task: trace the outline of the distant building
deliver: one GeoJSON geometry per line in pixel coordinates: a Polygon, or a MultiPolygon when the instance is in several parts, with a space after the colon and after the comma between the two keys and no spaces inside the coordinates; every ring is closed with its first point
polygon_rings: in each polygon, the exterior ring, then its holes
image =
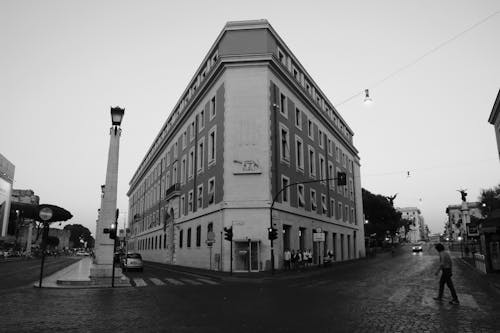
{"type": "Polygon", "coordinates": [[[396,208],[397,211],[401,212],[402,219],[413,221],[410,225],[407,233],[403,226],[399,231],[400,235],[405,235],[406,241],[414,243],[419,241],[428,240],[428,236],[429,230],[426,224],[419,208],[415,207],[405,207],[401,208],[396,208]]]}
{"type": "Polygon", "coordinates": [[[11,199],[12,187],[14,179],[15,166],[0,153],[0,240],[4,240],[7,236],[9,220],[11,199]]]}
{"type": "MultiPolygon", "coordinates": [[[[65,248],[70,248],[70,238],[71,234],[70,230],[59,229],[55,228],[49,228],[49,232],[48,237],[57,237],[59,240],[59,244],[54,248],[61,250],[65,248]]],[[[21,244],[23,248],[25,248],[24,244],[26,244],[29,238],[29,228],[23,228],[20,233],[18,239],[18,244],[21,244]]],[[[32,233],[31,237],[32,243],[41,246],[42,239],[41,230],[40,231],[35,228],[32,228],[32,233]],[[40,232],[40,234],[37,239],[37,232],[40,232]]]]}
{"type": "Polygon", "coordinates": [[[15,242],[22,247],[27,247],[26,243],[28,239],[21,241],[19,237],[24,234],[28,233],[34,225],[34,220],[25,216],[31,216],[32,211],[39,205],[39,196],[35,195],[34,190],[17,189],[13,189],[11,197],[11,205],[8,229],[7,234],[13,237],[15,242]]]}
{"type": "MultiPolygon", "coordinates": [[[[449,205],[446,209],[446,213],[448,216],[448,220],[445,226],[445,233],[444,237],[448,238],[450,241],[454,241],[458,240],[458,236],[465,237],[466,233],[466,226],[463,220],[463,208],[462,204],[458,205],[449,205]]],[[[479,219],[483,218],[481,211],[481,202],[467,202],[468,214],[471,218],[473,216],[479,219]]]]}
{"type": "Polygon", "coordinates": [[[499,113],[500,115],[500,90],[499,90],[490,115],[488,120],[490,124],[492,124],[494,127],[497,142],[497,146],[499,157],[500,159],[500,118],[499,113]]]}
{"type": "Polygon", "coordinates": [[[271,270],[271,251],[268,229],[271,225],[278,230],[274,246],[275,267],[282,268],[284,249],[311,250],[316,263],[330,250],[337,261],[365,257],[359,157],[353,142],[353,131],[281,38],[266,20],[227,23],[174,107],[130,181],[129,196],[129,227],[132,231],[129,245],[141,254],[146,260],[229,271],[231,262],[230,243],[223,238],[224,228],[233,228],[233,270],[242,272],[271,270]],[[338,186],[335,182],[336,172],[346,172],[347,185],[338,186]],[[271,214],[271,203],[276,196],[276,201],[271,214]]]}

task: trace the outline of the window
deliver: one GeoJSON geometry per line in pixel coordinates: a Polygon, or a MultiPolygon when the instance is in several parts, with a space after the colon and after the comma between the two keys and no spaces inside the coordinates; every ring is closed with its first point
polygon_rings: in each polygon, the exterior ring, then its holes
{"type": "Polygon", "coordinates": [[[344,153],[342,154],[343,158],[343,167],[346,168],[347,168],[347,155],[344,153]]]}
{"type": "Polygon", "coordinates": [[[214,95],[210,101],[210,120],[212,120],[216,115],[216,98],[214,95]]]}
{"type": "Polygon", "coordinates": [[[350,222],[353,223],[355,222],[354,208],[351,208],[350,218],[350,222]]]}
{"type": "Polygon", "coordinates": [[[315,177],[316,175],[315,155],[315,153],[314,149],[310,146],[309,147],[309,174],[311,177],[315,177]]]}
{"type": "MultiPolygon", "coordinates": [[[[326,179],[326,169],[325,160],[323,156],[319,154],[319,178],[322,179],[326,179]]],[[[325,184],[326,182],[327,181],[322,181],[321,183],[325,184]]]]}
{"type": "Polygon", "coordinates": [[[166,233],[163,238],[163,248],[166,249],[167,245],[167,240],[166,233]]]}
{"type": "Polygon", "coordinates": [[[204,128],[205,124],[205,111],[202,109],[199,114],[198,117],[198,130],[200,131],[204,128]]]}
{"type": "Polygon", "coordinates": [[[191,247],[191,228],[188,228],[187,231],[187,247],[191,247]]]}
{"type": "Polygon", "coordinates": [[[332,140],[328,138],[327,140],[328,148],[328,153],[329,155],[333,155],[333,142],[332,140]]]}
{"type": "Polygon", "coordinates": [[[337,145],[335,149],[336,153],[336,161],[339,162],[340,162],[340,150],[338,146],[337,145]]]}
{"type": "Polygon", "coordinates": [[[295,109],[295,126],[300,129],[302,129],[302,117],[300,109],[296,108],[295,109]]]}
{"type": "Polygon", "coordinates": [[[298,71],[295,66],[292,66],[292,72],[295,79],[299,81],[300,77],[300,75],[298,71]]]}
{"type": "Polygon", "coordinates": [[[308,120],[308,135],[314,142],[313,129],[313,124],[311,120],[308,120]]]}
{"type": "Polygon", "coordinates": [[[190,153],[189,151],[188,168],[188,178],[189,178],[193,177],[194,173],[194,148],[191,148],[190,153]]]}
{"type": "Polygon", "coordinates": [[[327,205],[327,199],[325,194],[321,194],[322,213],[323,215],[327,215],[328,210],[327,205]]]}
{"type": "Polygon", "coordinates": [[[197,189],[197,208],[200,209],[203,207],[203,184],[200,184],[197,189]]]}
{"type": "Polygon", "coordinates": [[[310,190],[311,209],[312,211],[316,211],[317,209],[317,202],[316,191],[313,189],[310,190]]]}
{"type": "Polygon", "coordinates": [[[181,197],[180,204],[181,208],[180,206],[180,216],[185,215],[185,196],[183,195],[181,197]]]}
{"type": "Polygon", "coordinates": [[[331,215],[332,217],[335,216],[335,201],[334,199],[330,199],[330,205],[331,215]]]}
{"type": "Polygon", "coordinates": [[[351,177],[349,180],[349,196],[351,200],[354,200],[354,185],[353,180],[351,177]]]}
{"type": "Polygon", "coordinates": [[[322,148],[324,148],[324,136],[322,131],[320,129],[319,132],[319,146],[322,148]]]}
{"type": "Polygon", "coordinates": [[[296,159],[296,167],[301,171],[303,171],[304,167],[304,162],[303,147],[303,143],[300,137],[296,136],[295,135],[295,139],[296,155],[295,153],[296,159]]]}
{"type": "Polygon", "coordinates": [[[208,204],[213,204],[215,201],[215,177],[212,178],[208,180],[208,204]]]}
{"type": "Polygon", "coordinates": [[[304,185],[300,184],[298,186],[297,184],[297,189],[298,203],[298,207],[302,207],[303,208],[305,207],[304,192],[304,185]]]}
{"type": "Polygon", "coordinates": [[[338,202],[337,210],[336,213],[337,213],[336,216],[337,219],[340,220],[342,219],[342,203],[340,202],[338,202]]]}
{"type": "Polygon", "coordinates": [[[193,141],[195,138],[195,122],[193,121],[190,126],[190,141],[193,141]]]}
{"type": "Polygon", "coordinates": [[[213,127],[210,131],[208,135],[208,164],[210,165],[215,163],[216,153],[216,127],[213,127]]]}
{"type": "Polygon", "coordinates": [[[349,159],[348,163],[349,167],[349,172],[352,173],[353,171],[353,160],[349,159]]]}
{"type": "Polygon", "coordinates": [[[282,64],[286,64],[286,61],[284,53],[278,48],[277,52],[278,54],[278,59],[282,64]]]}
{"type": "Polygon", "coordinates": [[[201,246],[201,227],[199,224],[196,228],[196,246],[199,247],[201,246]]]}
{"type": "Polygon", "coordinates": [[[288,118],[287,101],[286,96],[282,93],[280,93],[280,113],[286,118],[288,118]]]}
{"type": "Polygon", "coordinates": [[[178,177],[177,168],[177,163],[176,161],[173,165],[172,174],[172,184],[174,184],[178,182],[178,178],[176,177],[178,177]]]}
{"type": "Polygon", "coordinates": [[[209,232],[213,232],[213,224],[211,221],[209,224],[208,222],[207,229],[207,237],[208,239],[208,234],[209,232]]]}
{"type": "Polygon", "coordinates": [[[186,179],[186,167],[187,169],[186,162],[186,158],[187,157],[183,156],[181,162],[181,173],[180,177],[181,177],[180,181],[183,185],[185,183],[186,179]]]}
{"type": "Polygon", "coordinates": [[[182,248],[183,246],[183,230],[181,229],[179,233],[179,247],[182,248]]]}
{"type": "Polygon", "coordinates": [[[178,158],[178,144],[176,141],[174,144],[173,150],[173,154],[174,160],[178,158]]]}
{"type": "Polygon", "coordinates": [[[288,130],[284,125],[280,124],[280,157],[281,161],[288,163],[289,163],[290,159],[289,138],[289,134],[288,130]]]}
{"type": "Polygon", "coordinates": [[[333,189],[334,189],[335,180],[334,179],[335,177],[333,163],[329,162],[328,165],[328,177],[330,178],[329,183],[330,188],[333,189]]]}
{"type": "Polygon", "coordinates": [[[198,141],[197,158],[197,172],[199,173],[203,171],[204,163],[204,147],[205,149],[204,142],[204,138],[203,138],[198,141]]]}
{"type": "Polygon", "coordinates": [[[282,202],[284,203],[288,203],[290,194],[289,193],[289,187],[287,187],[290,183],[290,181],[288,177],[282,175],[281,180],[281,189],[285,189],[282,193],[282,202]]]}
{"type": "Polygon", "coordinates": [[[193,192],[192,190],[188,192],[188,212],[193,212],[193,192]]]}
{"type": "Polygon", "coordinates": [[[185,149],[187,145],[187,131],[184,131],[182,135],[182,149],[185,149]]]}
{"type": "Polygon", "coordinates": [[[349,208],[346,204],[344,207],[344,217],[343,215],[344,221],[348,221],[349,215],[349,208]]]}

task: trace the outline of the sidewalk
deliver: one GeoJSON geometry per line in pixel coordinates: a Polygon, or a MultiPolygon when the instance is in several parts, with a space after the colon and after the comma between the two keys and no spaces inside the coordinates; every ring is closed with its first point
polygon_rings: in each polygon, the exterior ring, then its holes
{"type": "Polygon", "coordinates": [[[490,287],[496,291],[496,292],[500,293],[500,274],[496,273],[484,273],[477,269],[473,264],[469,258],[462,258],[461,252],[450,252],[451,256],[458,261],[464,266],[468,267],[472,271],[476,273],[480,278],[490,285],[490,287]]]}
{"type": "MultiPolygon", "coordinates": [[[[111,279],[95,280],[90,280],[90,268],[92,264],[92,258],[86,257],[78,261],[53,274],[42,279],[42,288],[64,288],[68,289],[73,288],[106,288],[111,287],[111,279]]],[[[115,287],[130,287],[131,285],[129,279],[124,276],[120,279],[115,279],[115,287]]],[[[35,281],[32,285],[37,288],[39,287],[39,281],[35,281]]]]}

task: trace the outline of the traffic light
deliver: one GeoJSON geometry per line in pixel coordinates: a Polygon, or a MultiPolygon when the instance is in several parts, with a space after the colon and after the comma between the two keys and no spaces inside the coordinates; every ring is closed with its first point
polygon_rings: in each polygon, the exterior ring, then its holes
{"type": "Polygon", "coordinates": [[[345,172],[337,172],[337,185],[339,186],[343,186],[347,185],[347,177],[345,172]]]}
{"type": "Polygon", "coordinates": [[[277,233],[277,229],[275,228],[268,228],[268,238],[269,240],[273,240],[277,239],[278,234],[277,233]]]}
{"type": "Polygon", "coordinates": [[[224,227],[225,237],[224,235],[225,240],[230,241],[232,241],[233,236],[233,232],[232,227],[224,227]]]}
{"type": "Polygon", "coordinates": [[[116,239],[117,231],[116,223],[112,223],[109,230],[109,235],[110,239],[116,239]]]}

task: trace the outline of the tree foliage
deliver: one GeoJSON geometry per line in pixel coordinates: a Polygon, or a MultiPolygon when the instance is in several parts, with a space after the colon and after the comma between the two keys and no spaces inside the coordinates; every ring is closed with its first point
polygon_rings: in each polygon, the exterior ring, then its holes
{"type": "Polygon", "coordinates": [[[403,221],[401,218],[401,213],[395,210],[385,196],[374,194],[365,189],[362,189],[363,209],[365,216],[368,222],[365,226],[365,235],[369,236],[375,234],[374,238],[381,239],[386,237],[388,231],[389,236],[394,236],[402,226],[405,226],[405,231],[409,226],[408,221],[403,221]]]}
{"type": "Polygon", "coordinates": [[[482,189],[479,199],[482,205],[481,210],[483,216],[488,216],[490,212],[500,208],[500,185],[487,189],[482,189]]]}
{"type": "Polygon", "coordinates": [[[80,240],[82,240],[87,243],[87,247],[93,247],[94,239],[91,235],[91,233],[89,229],[79,224],[73,224],[71,225],[66,225],[63,230],[69,230],[71,234],[70,235],[70,243],[74,245],[72,246],[77,248],[82,246],[80,240]]]}
{"type": "Polygon", "coordinates": [[[52,236],[48,236],[46,242],[48,246],[56,247],[58,246],[60,241],[58,237],[52,236]]]}

